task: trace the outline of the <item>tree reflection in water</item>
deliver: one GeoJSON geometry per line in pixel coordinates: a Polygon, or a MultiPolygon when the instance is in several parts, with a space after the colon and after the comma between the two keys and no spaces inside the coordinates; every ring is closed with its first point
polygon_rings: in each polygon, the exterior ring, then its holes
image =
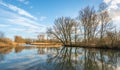
{"type": "Polygon", "coordinates": [[[3,61],[4,59],[4,55],[2,54],[0,54],[0,61],[3,61]]]}
{"type": "Polygon", "coordinates": [[[67,47],[63,47],[56,55],[52,55],[48,57],[47,61],[49,62],[47,63],[54,63],[55,67],[54,70],[119,70],[117,69],[120,65],[119,65],[120,63],[119,58],[120,60],[120,55],[119,51],[111,50],[108,51],[99,49],[100,50],[92,49],[85,49],[77,48],[67,47]]]}
{"type": "MultiPolygon", "coordinates": [[[[13,65],[17,65],[17,63],[14,64],[14,61],[18,61],[17,56],[20,57],[21,62],[20,64],[23,66],[25,66],[24,68],[28,67],[27,68],[26,70],[34,69],[35,68],[39,70],[39,69],[42,70],[41,67],[45,69],[46,70],[120,70],[120,52],[116,50],[110,50],[94,49],[81,48],[75,47],[69,47],[53,48],[44,48],[22,47],[17,47],[13,48],[8,47],[4,48],[1,48],[0,51],[0,61],[4,61],[4,59],[6,59],[5,55],[9,55],[9,53],[13,51],[12,55],[15,55],[16,57],[16,59],[13,58],[13,60],[10,65],[13,66],[13,70],[15,66],[13,65]],[[29,55],[34,57],[30,57],[30,60],[26,61],[27,63],[22,62],[22,59],[27,59],[29,58],[25,56],[27,55],[24,55],[25,52],[29,52],[27,56],[29,55]],[[19,53],[22,55],[20,56],[15,53],[19,53]],[[33,50],[30,52],[28,51],[33,50]],[[31,63],[31,64],[29,63],[30,61],[31,63]],[[30,53],[35,53],[33,54],[30,53]],[[37,56],[36,54],[37,52],[37,56]],[[20,53],[21,52],[23,53],[20,53]],[[35,60],[37,61],[34,61],[35,60]]],[[[18,65],[18,67],[21,67],[21,66],[19,66],[19,63],[18,65]]],[[[2,63],[1,64],[2,66],[2,63]]]]}
{"type": "Polygon", "coordinates": [[[3,61],[5,58],[4,59],[5,55],[6,54],[7,54],[11,52],[12,50],[12,48],[10,47],[6,47],[4,48],[0,48],[0,61],[3,61]]]}

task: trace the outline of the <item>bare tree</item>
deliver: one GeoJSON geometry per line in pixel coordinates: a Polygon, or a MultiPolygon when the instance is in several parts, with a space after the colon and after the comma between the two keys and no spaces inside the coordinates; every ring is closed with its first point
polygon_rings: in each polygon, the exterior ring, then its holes
{"type": "Polygon", "coordinates": [[[80,39],[79,35],[80,37],[80,32],[79,27],[80,29],[79,24],[78,22],[74,22],[73,29],[74,27],[73,32],[73,36],[74,34],[73,41],[74,39],[74,44],[77,44],[80,39]]]}
{"type": "Polygon", "coordinates": [[[109,42],[110,42],[110,46],[113,46],[111,47],[115,46],[116,39],[116,35],[115,32],[107,32],[107,36],[109,39],[108,43],[109,42]]]}
{"type": "Polygon", "coordinates": [[[72,45],[73,39],[74,36],[75,38],[75,41],[77,37],[76,35],[75,37],[73,32],[74,30],[76,32],[75,28],[76,30],[76,24],[75,20],[68,17],[62,17],[60,18],[59,18],[55,20],[53,28],[49,28],[47,32],[47,33],[51,34],[57,38],[59,40],[65,45],[72,45]]]}
{"type": "Polygon", "coordinates": [[[50,27],[47,32],[49,35],[50,36],[57,39],[63,43],[63,45],[74,45],[72,44],[78,45],[78,43],[82,44],[84,46],[97,46],[95,45],[102,46],[106,46],[107,40],[104,39],[112,40],[111,41],[111,45],[114,46],[115,42],[119,41],[120,40],[119,36],[120,34],[116,32],[117,31],[112,31],[114,28],[112,21],[112,20],[109,15],[108,11],[106,9],[107,5],[103,3],[101,3],[99,7],[99,12],[95,12],[97,11],[93,8],[95,7],[90,7],[88,6],[84,8],[79,11],[78,20],[78,21],[74,19],[72,19],[69,17],[62,17],[55,20],[54,25],[51,29],[50,27]],[[117,35],[115,34],[117,33],[117,35]]]}
{"type": "Polygon", "coordinates": [[[88,42],[94,38],[95,37],[98,26],[99,22],[98,17],[95,10],[93,9],[95,8],[91,8],[88,6],[84,8],[85,9],[80,10],[79,15],[79,19],[83,28],[84,41],[85,40],[88,42]]]}
{"type": "Polygon", "coordinates": [[[39,34],[37,37],[39,41],[44,41],[45,39],[45,34],[39,34]]]}
{"type": "Polygon", "coordinates": [[[112,20],[109,15],[108,11],[106,9],[107,5],[105,3],[101,3],[99,7],[100,12],[99,17],[101,23],[100,24],[100,39],[102,39],[105,35],[105,33],[109,30],[113,28],[112,25],[112,21],[111,23],[112,20]]]}
{"type": "Polygon", "coordinates": [[[99,7],[99,12],[100,12],[104,11],[107,7],[107,6],[104,2],[100,4],[99,7]]]}

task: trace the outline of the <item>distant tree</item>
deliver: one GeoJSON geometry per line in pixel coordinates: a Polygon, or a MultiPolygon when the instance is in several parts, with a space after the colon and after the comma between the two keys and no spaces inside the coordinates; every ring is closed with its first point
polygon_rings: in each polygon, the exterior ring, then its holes
{"type": "Polygon", "coordinates": [[[28,38],[26,39],[25,40],[26,45],[27,44],[30,44],[35,40],[28,38]]]}
{"type": "Polygon", "coordinates": [[[13,43],[13,41],[11,39],[7,38],[0,38],[0,42],[7,44],[8,44],[12,45],[13,43]]]}
{"type": "Polygon", "coordinates": [[[0,38],[4,38],[4,33],[0,31],[0,38]]]}
{"type": "Polygon", "coordinates": [[[25,39],[20,36],[15,36],[15,42],[20,43],[25,43],[25,39]]]}
{"type": "Polygon", "coordinates": [[[44,41],[45,39],[45,34],[39,34],[37,37],[39,41],[44,41]]]}
{"type": "Polygon", "coordinates": [[[12,45],[13,43],[14,42],[10,39],[5,37],[4,33],[0,31],[0,42],[6,44],[12,45]]]}

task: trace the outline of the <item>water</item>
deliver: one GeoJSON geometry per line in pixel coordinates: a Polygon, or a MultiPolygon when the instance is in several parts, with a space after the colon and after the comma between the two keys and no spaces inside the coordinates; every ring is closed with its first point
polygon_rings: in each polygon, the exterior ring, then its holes
{"type": "Polygon", "coordinates": [[[0,70],[120,70],[120,52],[116,50],[101,50],[91,49],[75,48],[68,47],[54,48],[39,48],[21,47],[12,48],[8,47],[10,48],[0,48],[0,70]]]}

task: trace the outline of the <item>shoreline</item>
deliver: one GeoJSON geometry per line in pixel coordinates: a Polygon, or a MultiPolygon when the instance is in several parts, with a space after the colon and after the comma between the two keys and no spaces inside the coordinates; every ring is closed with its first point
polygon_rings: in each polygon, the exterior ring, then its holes
{"type": "MultiPolygon", "coordinates": [[[[80,45],[63,45],[60,43],[35,43],[27,44],[23,43],[25,44],[18,43],[16,44],[11,44],[13,45],[5,44],[0,44],[0,48],[4,47],[2,48],[7,47],[11,47],[24,46],[28,47],[27,45],[36,45],[33,47],[40,48],[47,48],[56,47],[54,48],[59,47],[63,47],[61,46],[68,47],[74,47],[83,48],[96,49],[103,49],[110,50],[108,49],[116,50],[120,50],[120,47],[116,46],[112,47],[105,45],[107,46],[94,46],[96,45],[92,46],[89,46],[85,45],[87,46],[83,45],[84,46],[80,45]]],[[[30,47],[32,46],[29,46],[30,47]]]]}
{"type": "Polygon", "coordinates": [[[83,48],[96,49],[101,49],[110,50],[108,49],[115,50],[120,50],[120,48],[118,47],[114,47],[102,46],[103,47],[99,46],[85,46],[73,45],[64,45],[62,46],[69,47],[74,47],[83,48]]]}

